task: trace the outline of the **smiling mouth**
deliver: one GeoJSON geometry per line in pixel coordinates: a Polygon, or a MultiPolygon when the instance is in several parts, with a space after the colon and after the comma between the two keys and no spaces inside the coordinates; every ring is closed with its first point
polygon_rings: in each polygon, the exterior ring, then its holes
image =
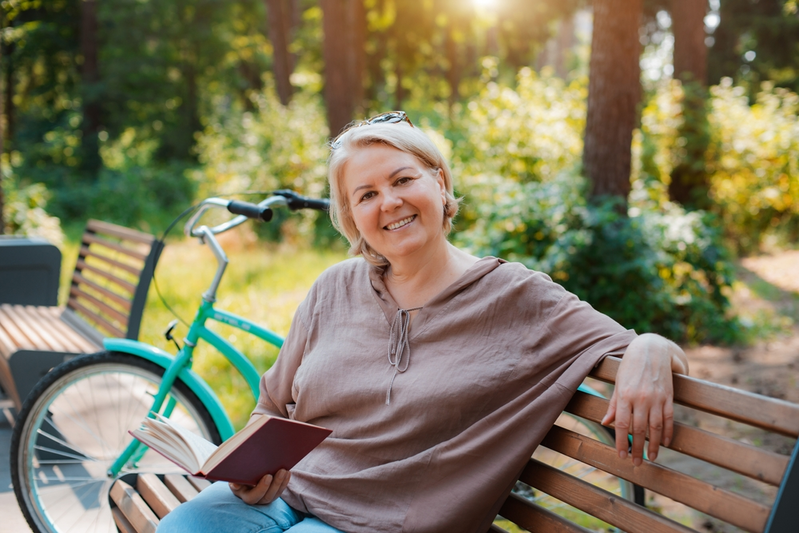
{"type": "Polygon", "coordinates": [[[386,226],[384,228],[388,230],[394,230],[402,227],[412,222],[416,218],[416,214],[386,226]]]}

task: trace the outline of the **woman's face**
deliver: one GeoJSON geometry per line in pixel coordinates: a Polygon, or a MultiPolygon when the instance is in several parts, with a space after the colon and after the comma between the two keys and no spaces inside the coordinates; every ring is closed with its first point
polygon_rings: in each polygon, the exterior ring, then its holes
{"type": "Polygon", "coordinates": [[[342,174],[343,186],[354,223],[363,237],[372,248],[392,262],[404,258],[433,251],[434,247],[446,243],[443,227],[445,188],[442,171],[429,168],[413,155],[382,144],[376,144],[357,150],[345,164],[342,174]]]}

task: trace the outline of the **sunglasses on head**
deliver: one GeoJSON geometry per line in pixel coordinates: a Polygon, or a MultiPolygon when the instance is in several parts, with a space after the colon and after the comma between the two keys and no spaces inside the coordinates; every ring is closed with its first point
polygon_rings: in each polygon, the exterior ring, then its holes
{"type": "Polygon", "coordinates": [[[407,115],[404,111],[392,111],[379,114],[365,120],[358,122],[354,122],[350,124],[330,143],[331,149],[335,149],[339,147],[341,143],[341,138],[344,134],[353,129],[359,127],[382,123],[389,124],[404,122],[408,124],[409,126],[414,127],[407,115]]]}

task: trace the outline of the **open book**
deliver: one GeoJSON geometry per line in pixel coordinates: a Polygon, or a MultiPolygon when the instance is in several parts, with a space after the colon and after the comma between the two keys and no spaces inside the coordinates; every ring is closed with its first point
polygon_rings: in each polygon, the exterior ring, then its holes
{"type": "Polygon", "coordinates": [[[332,430],[292,420],[261,415],[218,447],[212,443],[156,413],[156,418],[146,418],[139,429],[129,431],[134,437],[193,475],[211,480],[217,480],[254,485],[266,474],[274,474],[281,469],[289,470],[327,437],[332,430]]]}

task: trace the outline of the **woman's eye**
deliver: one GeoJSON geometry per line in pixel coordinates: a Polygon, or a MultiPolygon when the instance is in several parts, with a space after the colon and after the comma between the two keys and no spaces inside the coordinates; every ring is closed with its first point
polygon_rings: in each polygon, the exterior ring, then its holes
{"type": "Polygon", "coordinates": [[[395,182],[397,185],[401,185],[410,181],[411,181],[411,178],[409,177],[401,177],[395,182]]]}
{"type": "Polygon", "coordinates": [[[361,201],[367,200],[373,197],[375,193],[373,192],[367,192],[361,197],[361,201]]]}

